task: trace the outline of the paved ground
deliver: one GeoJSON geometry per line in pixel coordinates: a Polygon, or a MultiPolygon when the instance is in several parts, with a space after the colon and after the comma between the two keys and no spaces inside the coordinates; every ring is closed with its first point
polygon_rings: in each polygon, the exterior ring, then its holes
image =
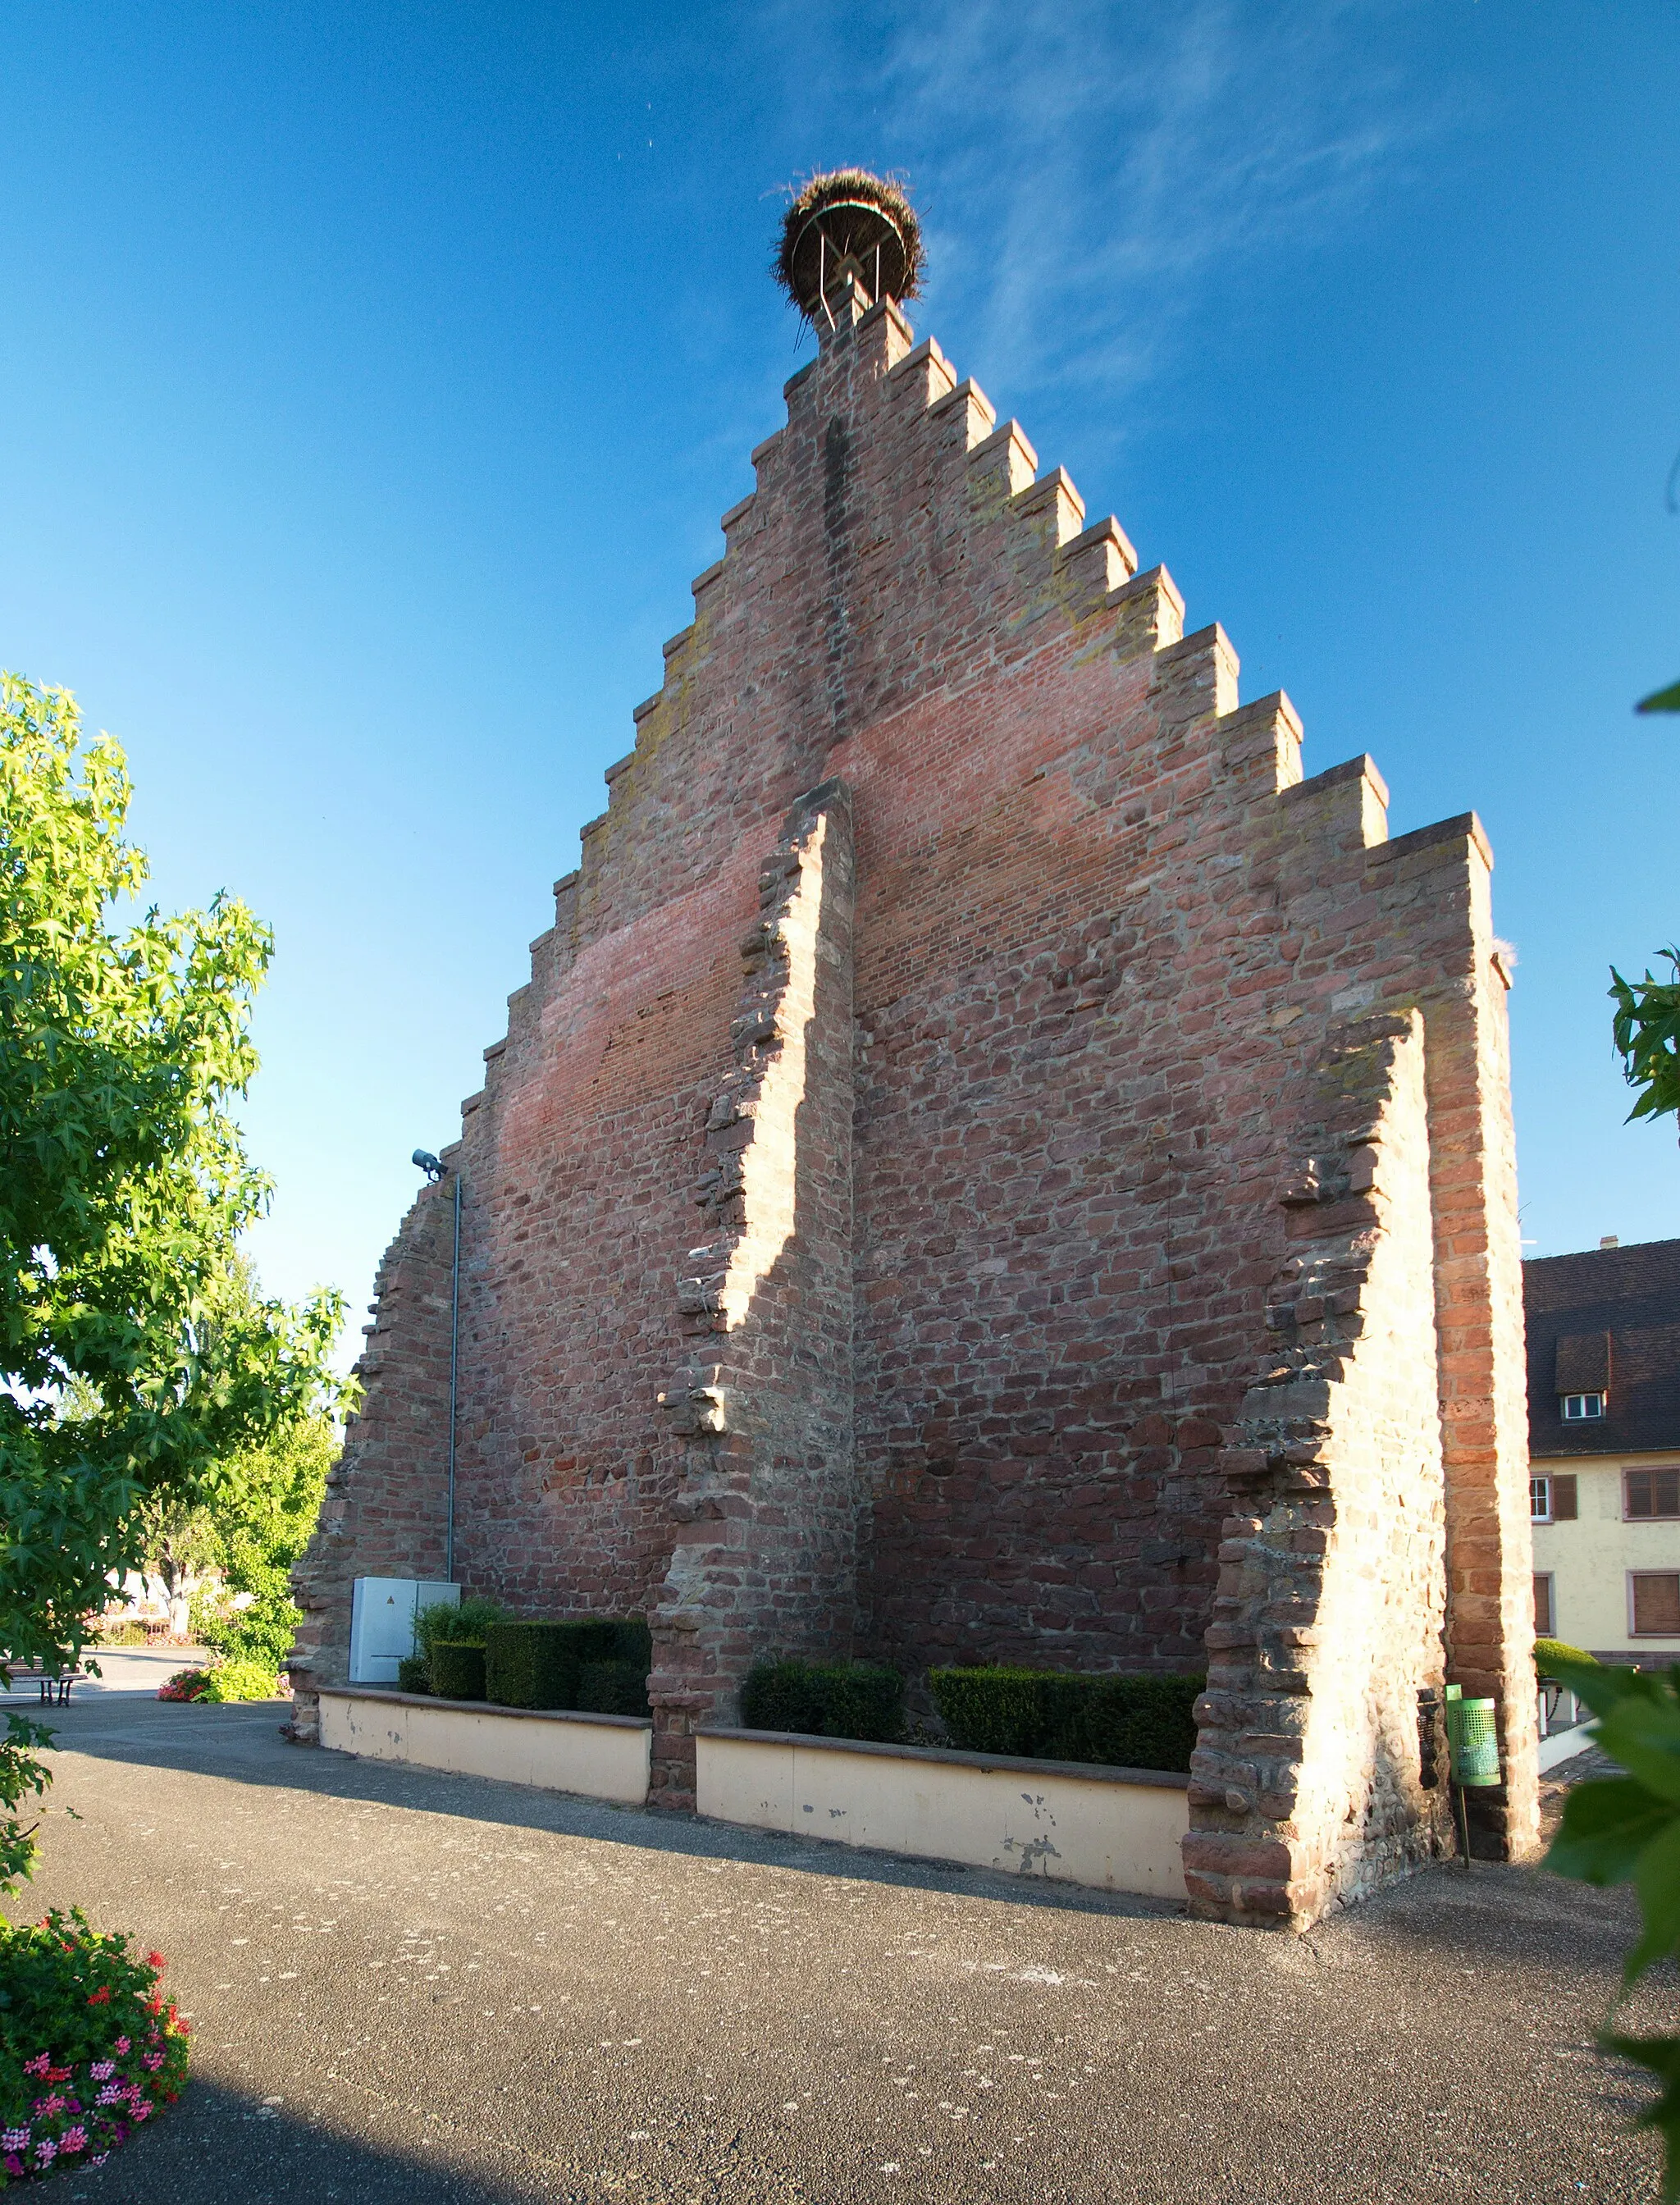
{"type": "Polygon", "coordinates": [[[1435,1871],[1304,1940],[1230,1930],[1137,1905],[343,1758],[283,1744],[275,1708],[183,1708],[109,1696],[70,1709],[38,1895],[137,1929],[171,1955],[170,1988],[197,2020],[196,2080],[184,2101],[101,2170],[61,2177],[57,2193],[98,2205],[262,2205],[307,2199],[469,2205],[537,2198],[658,2205],[848,2205],[909,2200],[956,2204],[1357,2205],[1359,2201],[1653,2199],[1655,2149],[1628,2127],[1642,2087],[1592,2048],[1631,1920],[1625,1900],[1502,1868],[1435,1871]]]}

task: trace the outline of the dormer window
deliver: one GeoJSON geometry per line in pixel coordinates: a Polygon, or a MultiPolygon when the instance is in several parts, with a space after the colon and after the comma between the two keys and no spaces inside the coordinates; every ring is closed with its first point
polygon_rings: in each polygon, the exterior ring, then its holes
{"type": "Polygon", "coordinates": [[[1555,1345],[1555,1386],[1563,1421],[1570,1423],[1605,1419],[1612,1375],[1612,1340],[1609,1331],[1560,1336],[1555,1345]]]}

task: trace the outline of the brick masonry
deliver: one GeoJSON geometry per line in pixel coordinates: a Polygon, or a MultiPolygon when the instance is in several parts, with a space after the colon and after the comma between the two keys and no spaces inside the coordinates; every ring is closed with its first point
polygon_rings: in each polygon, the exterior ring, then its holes
{"type": "MultiPolygon", "coordinates": [[[[694,1723],[731,1716],[745,1667],[774,1649],[858,1652],[901,1664],[1005,1658],[1095,1668],[1210,1669],[1186,1858],[1196,1904],[1242,1920],[1303,1922],[1450,1841],[1438,1795],[1421,1786],[1417,1693],[1449,1677],[1499,1699],[1508,1783],[1483,1811],[1481,1845],[1522,1856],[1537,1834],[1521,1295],[1502,961],[1492,931],[1487,845],[1472,816],[1388,840],[1386,788],[1365,758],[1303,780],[1300,724],[1282,694],[1239,704],[1236,654],[1217,626],[1185,635],[1179,593],[1054,470],[897,311],[846,289],[739,506],[610,785],[448,1160],[464,1183],[457,1574],[527,1614],[640,1608],[653,1619],[658,1795],[689,1799],[694,1723]]],[[[442,1546],[439,1257],[448,1185],[421,1195],[388,1257],[364,1367],[368,1393],[300,1582],[299,1706],[345,1672],[353,1576],[433,1573],[442,1546]]]]}

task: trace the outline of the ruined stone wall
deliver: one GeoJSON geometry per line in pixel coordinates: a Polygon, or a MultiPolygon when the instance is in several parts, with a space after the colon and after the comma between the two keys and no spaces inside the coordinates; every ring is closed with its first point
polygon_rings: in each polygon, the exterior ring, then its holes
{"type": "Polygon", "coordinates": [[[852,935],[854,886],[851,806],[844,784],[830,781],[802,799],[759,875],[761,918],[740,943],[746,983],[732,1029],[737,1062],[706,1114],[704,1160],[696,1192],[707,1233],[679,1295],[689,1355],[661,1400],[685,1453],[670,1567],[655,1615],[657,1653],[649,1691],[660,1720],[655,1797],[680,1801],[692,1795],[692,1727],[729,1702],[755,1657],[775,1652],[843,1658],[852,1652],[858,1509],[853,1438],[852,935]]]}
{"type": "Polygon", "coordinates": [[[1434,1254],[1422,1018],[1416,1013],[1350,1023],[1321,1062],[1315,1122],[1300,1130],[1298,1169],[1279,1192],[1291,1247],[1267,1298],[1276,1358],[1246,1395],[1224,1465],[1237,1513],[1226,1524],[1199,1747],[1193,1761],[1186,1874],[1193,1901],[1210,1911],[1307,1922],[1451,1843],[1446,1787],[1426,1785],[1421,1741],[1445,1679],[1446,1501],[1437,1366],[1434,1254]]]}
{"type": "Polygon", "coordinates": [[[356,1368],[365,1388],[360,1413],[348,1419],[344,1452],[329,1475],[318,1531],[296,1574],[296,1592],[304,1613],[290,1663],[304,1686],[296,1709],[295,1735],[314,1738],[316,1709],[311,1685],[347,1681],[353,1581],[361,1575],[442,1579],[445,1574],[452,1275],[454,1238],[453,1189],[447,1182],[423,1189],[377,1269],[364,1350],[356,1368]]]}
{"type": "MultiPolygon", "coordinates": [[[[724,1715],[752,1654],[777,1646],[885,1654],[913,1673],[953,1657],[1197,1669],[1213,1609],[1245,1397],[1268,1370],[1267,1299],[1292,1246],[1278,1190],[1320,1105],[1325,1052],[1351,1016],[1406,1020],[1404,1091],[1427,1097],[1428,1138],[1387,1137],[1409,1192],[1382,1209],[1369,1292],[1416,1308],[1423,1172],[1440,1354],[1353,1357],[1329,1423],[1367,1482],[1338,1546],[1415,1606],[1409,1543],[1383,1547],[1376,1521],[1415,1475],[1420,1388],[1433,1384],[1441,1430],[1451,1673],[1502,1697],[1511,1786],[1489,1826],[1515,1851],[1533,1838],[1533,1703],[1524,1684],[1528,1577],[1520,1288],[1500,964],[1491,931],[1487,845],[1469,817],[1389,841],[1382,782],[1363,758],[1303,781],[1298,722],[1281,695],[1240,705],[1236,656],[1218,627],[1184,634],[1183,603],[1163,568],[1144,572],[1112,519],[1089,526],[1077,493],[899,314],[846,293],[817,359],[787,386],[788,423],[755,453],[757,490],[724,519],[727,556],[707,574],[583,848],[450,1158],[466,1185],[459,1573],[531,1613],[637,1606],[654,1614],[661,1795],[684,1798],[694,1724],[724,1715]]],[[[1356,1655],[1386,1669],[1345,1761],[1319,1760],[1285,1893],[1355,1891],[1366,1874],[1325,1821],[1370,1773],[1353,1846],[1380,1872],[1428,1844],[1434,1809],[1408,1789],[1397,1708],[1418,1662],[1370,1644],[1356,1655]]],[[[341,1477],[371,1522],[410,1472],[375,1428],[373,1400],[341,1477]]],[[[347,1631],[347,1580],[306,1567],[315,1623],[303,1690],[347,1631]]],[[[1205,1900],[1242,1913],[1250,1881],[1232,1873],[1205,1900]]]]}

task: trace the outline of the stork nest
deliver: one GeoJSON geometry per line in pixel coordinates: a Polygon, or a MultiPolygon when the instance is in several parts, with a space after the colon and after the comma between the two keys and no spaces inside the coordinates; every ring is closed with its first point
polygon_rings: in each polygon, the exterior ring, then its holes
{"type": "Polygon", "coordinates": [[[823,276],[850,254],[870,276],[875,271],[878,247],[881,294],[900,300],[917,295],[923,259],[919,220],[900,183],[858,168],[813,175],[793,199],[785,216],[771,271],[807,320],[820,310],[823,276]]]}

